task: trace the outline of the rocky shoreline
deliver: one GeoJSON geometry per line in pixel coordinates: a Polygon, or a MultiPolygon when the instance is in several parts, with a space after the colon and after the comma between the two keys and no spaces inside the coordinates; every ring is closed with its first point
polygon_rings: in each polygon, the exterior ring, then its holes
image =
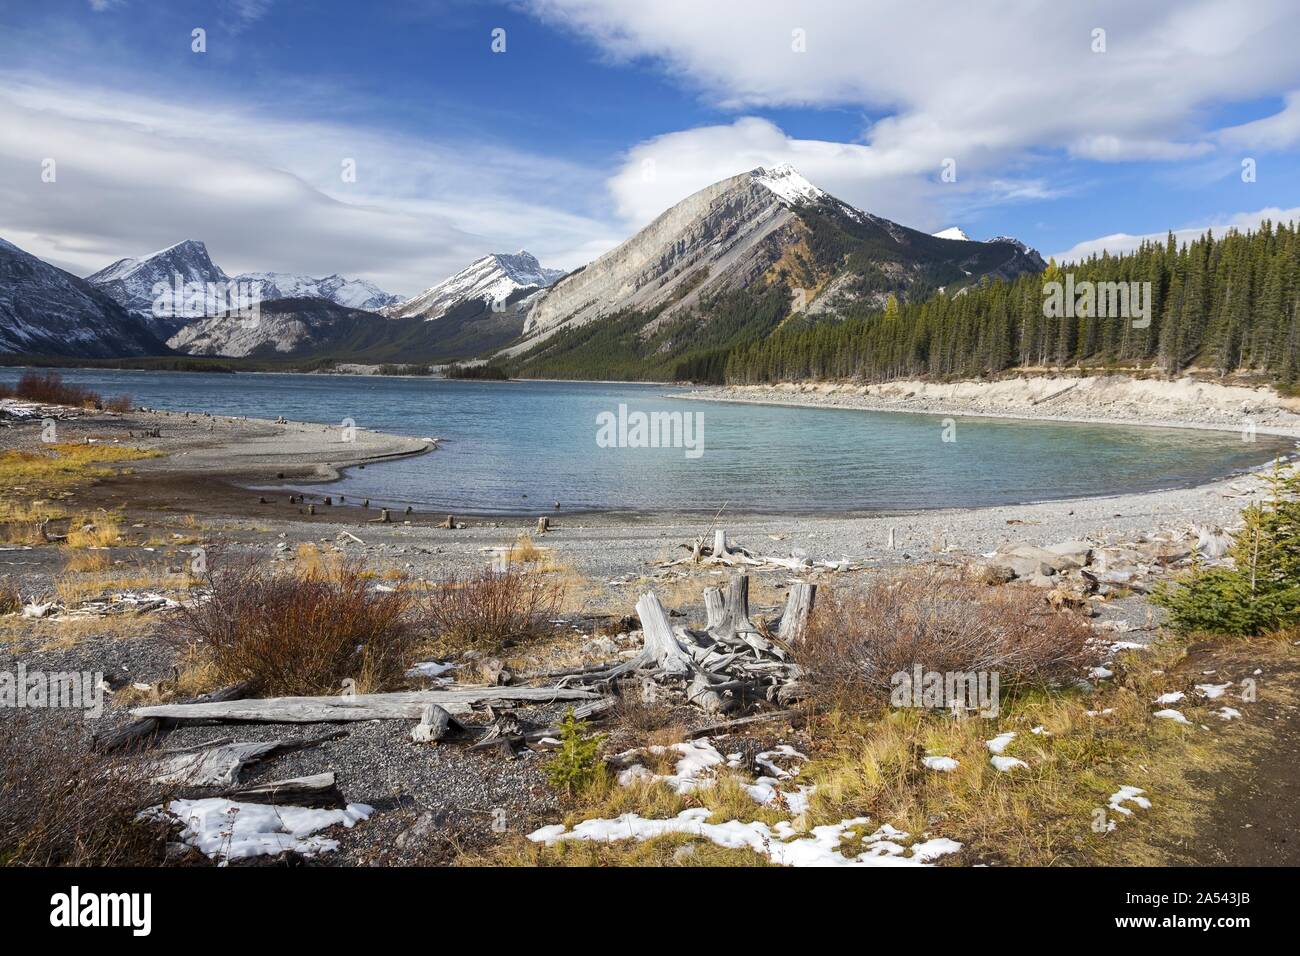
{"type": "Polygon", "coordinates": [[[1226,385],[1185,378],[1174,381],[1141,379],[1126,375],[1072,377],[1044,375],[983,382],[942,383],[918,381],[900,381],[871,385],[848,383],[785,383],[769,385],[735,385],[701,388],[673,398],[924,414],[1216,430],[1300,438],[1300,399],[1284,397],[1271,387],[1226,385]]]}

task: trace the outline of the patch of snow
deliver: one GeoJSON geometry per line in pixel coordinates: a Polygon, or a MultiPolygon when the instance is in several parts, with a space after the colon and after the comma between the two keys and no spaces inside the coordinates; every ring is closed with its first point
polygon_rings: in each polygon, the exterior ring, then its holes
{"type": "Polygon", "coordinates": [[[935,755],[928,755],[922,758],[922,763],[926,768],[940,772],[949,772],[956,769],[959,765],[958,761],[949,756],[935,755]]]}
{"type": "Polygon", "coordinates": [[[1241,712],[1229,706],[1225,706],[1215,713],[1223,720],[1230,720],[1242,717],[1241,716],[1241,712]]]}
{"type": "Polygon", "coordinates": [[[973,241],[960,227],[952,226],[932,234],[936,238],[959,241],[973,241]]]}
{"type": "Polygon", "coordinates": [[[802,176],[791,166],[783,163],[769,168],[759,167],[750,172],[754,181],[764,186],[788,204],[797,204],[816,201],[827,196],[825,192],[812,184],[802,176]]]}
{"type": "Polygon", "coordinates": [[[1202,697],[1209,699],[1216,699],[1222,696],[1228,687],[1232,686],[1232,682],[1228,682],[1220,685],[1208,684],[1196,685],[1196,689],[1200,693],[1202,697]]]}
{"type": "Polygon", "coordinates": [[[1170,692],[1161,695],[1153,702],[1158,705],[1166,705],[1176,703],[1184,699],[1186,695],[1182,692],[1170,692]]]}
{"type": "Polygon", "coordinates": [[[1089,672],[1089,678],[1100,680],[1112,678],[1115,675],[1113,671],[1103,666],[1095,666],[1089,672]]]}
{"type": "Polygon", "coordinates": [[[865,817],[844,820],[836,824],[816,827],[803,837],[785,820],[772,827],[758,821],[743,823],[734,820],[718,824],[706,823],[711,812],[706,808],[691,808],[670,819],[646,819],[632,812],[613,819],[595,819],[582,821],[570,829],[561,824],[541,828],[528,835],[528,839],[551,846],[563,840],[585,840],[599,842],[615,842],[628,839],[642,841],[671,834],[685,834],[702,838],[728,849],[748,849],[776,864],[795,867],[848,866],[920,866],[961,849],[961,844],[945,838],[932,839],[911,847],[911,855],[865,852],[856,857],[845,856],[841,851],[846,833],[869,822],[865,817]]]}
{"type": "Polygon", "coordinates": [[[1164,709],[1153,713],[1154,718],[1169,719],[1181,724],[1190,725],[1191,723],[1180,711],[1173,709],[1164,709]]]}
{"type": "Polygon", "coordinates": [[[1017,735],[1013,732],[1005,732],[986,742],[986,746],[993,754],[1001,754],[1010,743],[1017,735]]]}
{"type": "Polygon", "coordinates": [[[1133,786],[1125,785],[1111,795],[1108,801],[1108,807],[1113,811],[1126,816],[1131,815],[1132,809],[1121,805],[1126,802],[1130,802],[1140,809],[1149,809],[1151,805],[1150,800],[1144,796],[1145,790],[1133,786]]]}
{"type": "Polygon", "coordinates": [[[373,807],[352,803],[342,810],[319,809],[234,802],[219,797],[193,800],[175,800],[143,811],[141,816],[148,819],[176,818],[184,827],[179,839],[213,859],[224,861],[294,851],[306,857],[338,849],[337,841],[312,835],[329,827],[340,825],[350,828],[373,813],[373,807]]]}
{"type": "Polygon", "coordinates": [[[1022,760],[1013,757],[994,754],[990,759],[991,764],[1000,772],[1009,772],[1014,769],[1019,767],[1028,768],[1028,764],[1022,760]]]}

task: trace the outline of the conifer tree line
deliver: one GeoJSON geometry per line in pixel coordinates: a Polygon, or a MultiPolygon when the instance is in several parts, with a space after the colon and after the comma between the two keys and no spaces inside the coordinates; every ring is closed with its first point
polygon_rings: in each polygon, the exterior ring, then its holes
{"type": "Polygon", "coordinates": [[[977,378],[1015,369],[1076,367],[1153,369],[1174,376],[1194,369],[1215,374],[1256,373],[1292,390],[1300,379],[1300,231],[1295,223],[1275,225],[1266,221],[1255,231],[1215,237],[1211,231],[1180,247],[1171,232],[1165,242],[1145,242],[1133,253],[1114,256],[1104,253],[1064,267],[1052,262],[1045,272],[981,286],[950,297],[940,293],[923,301],[900,304],[892,300],[884,310],[839,321],[792,319],[766,339],[734,348],[726,358],[725,380],[737,384],[816,379],[879,381],[918,376],[937,378],[977,378]],[[1141,329],[1128,319],[1096,316],[1046,317],[1044,306],[1045,283],[1062,281],[1071,272],[1075,281],[1151,283],[1150,325],[1141,329]]]}

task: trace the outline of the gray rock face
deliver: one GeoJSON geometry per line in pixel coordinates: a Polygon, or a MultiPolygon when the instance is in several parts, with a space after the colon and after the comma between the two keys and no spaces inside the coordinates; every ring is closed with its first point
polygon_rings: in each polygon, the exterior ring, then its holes
{"type": "Polygon", "coordinates": [[[672,311],[690,306],[705,290],[749,284],[780,256],[780,246],[763,242],[794,221],[789,201],[768,187],[759,175],[761,169],[717,182],[675,205],[627,241],[561,281],[534,305],[525,325],[525,336],[548,335],[561,326],[579,326],[622,309],[650,310],[670,302],[672,311]]]}

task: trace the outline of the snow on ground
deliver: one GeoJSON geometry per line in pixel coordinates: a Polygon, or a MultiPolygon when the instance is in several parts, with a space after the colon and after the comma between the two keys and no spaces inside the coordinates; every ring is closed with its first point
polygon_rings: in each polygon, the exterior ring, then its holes
{"type": "Polygon", "coordinates": [[[1222,696],[1227,689],[1233,685],[1231,681],[1226,683],[1217,685],[1213,684],[1204,684],[1196,685],[1197,690],[1201,696],[1207,699],[1216,699],[1222,696]]]}
{"type": "Polygon", "coordinates": [[[530,840],[552,846],[563,840],[584,840],[600,842],[615,842],[627,839],[642,841],[671,834],[686,834],[706,839],[719,846],[731,849],[749,849],[777,864],[796,867],[839,866],[921,866],[961,849],[961,844],[947,838],[932,838],[906,848],[896,841],[909,836],[886,825],[861,841],[866,851],[855,857],[846,856],[841,850],[854,848],[852,842],[845,842],[849,832],[866,824],[869,818],[863,817],[844,820],[836,824],[816,827],[802,837],[789,822],[783,821],[772,827],[758,821],[743,823],[734,820],[718,824],[706,823],[711,811],[705,808],[692,808],[668,819],[646,819],[632,812],[613,819],[586,819],[569,830],[562,824],[544,827],[528,835],[530,840]]]}
{"type": "Polygon", "coordinates": [[[1146,791],[1140,788],[1128,785],[1124,785],[1108,798],[1108,807],[1113,811],[1126,816],[1131,815],[1133,809],[1121,805],[1126,802],[1130,802],[1140,809],[1150,809],[1151,801],[1143,795],[1146,791]]]}
{"type": "Polygon", "coordinates": [[[986,742],[986,746],[993,754],[1001,754],[1010,743],[1016,736],[1015,732],[1005,732],[986,742]]]}
{"type": "Polygon", "coordinates": [[[688,794],[702,787],[713,786],[713,779],[703,774],[726,762],[722,754],[705,737],[699,740],[675,744],[670,747],[656,746],[648,748],[651,753],[658,754],[674,751],[682,755],[675,767],[676,773],[671,775],[653,774],[642,764],[634,764],[619,773],[617,779],[619,784],[626,787],[638,780],[647,780],[664,783],[679,794],[688,794]]]}
{"type": "Polygon", "coordinates": [[[1230,720],[1241,717],[1241,712],[1229,706],[1225,706],[1215,713],[1223,720],[1230,720]]]}
{"type": "Polygon", "coordinates": [[[949,756],[937,755],[927,755],[922,758],[922,763],[926,768],[940,772],[949,772],[956,769],[959,765],[957,760],[949,756]]]}
{"type": "Polygon", "coordinates": [[[350,828],[373,813],[373,807],[353,803],[341,810],[335,810],[242,803],[219,798],[192,800],[179,799],[143,811],[142,816],[152,820],[172,816],[184,825],[180,838],[182,842],[199,850],[210,858],[223,861],[294,851],[306,857],[338,849],[338,841],[312,835],[331,826],[340,825],[350,828]]]}
{"type": "Polygon", "coordinates": [[[1162,694],[1153,703],[1162,706],[1177,703],[1185,698],[1185,694],[1181,691],[1162,694]]]}
{"type": "Polygon", "coordinates": [[[990,759],[991,764],[1000,772],[1009,772],[1017,767],[1028,768],[1028,764],[1017,758],[995,754],[990,759]]]}
{"type": "Polygon", "coordinates": [[[1169,719],[1181,724],[1191,725],[1191,723],[1181,712],[1175,709],[1163,709],[1153,714],[1154,718],[1169,719]]]}

